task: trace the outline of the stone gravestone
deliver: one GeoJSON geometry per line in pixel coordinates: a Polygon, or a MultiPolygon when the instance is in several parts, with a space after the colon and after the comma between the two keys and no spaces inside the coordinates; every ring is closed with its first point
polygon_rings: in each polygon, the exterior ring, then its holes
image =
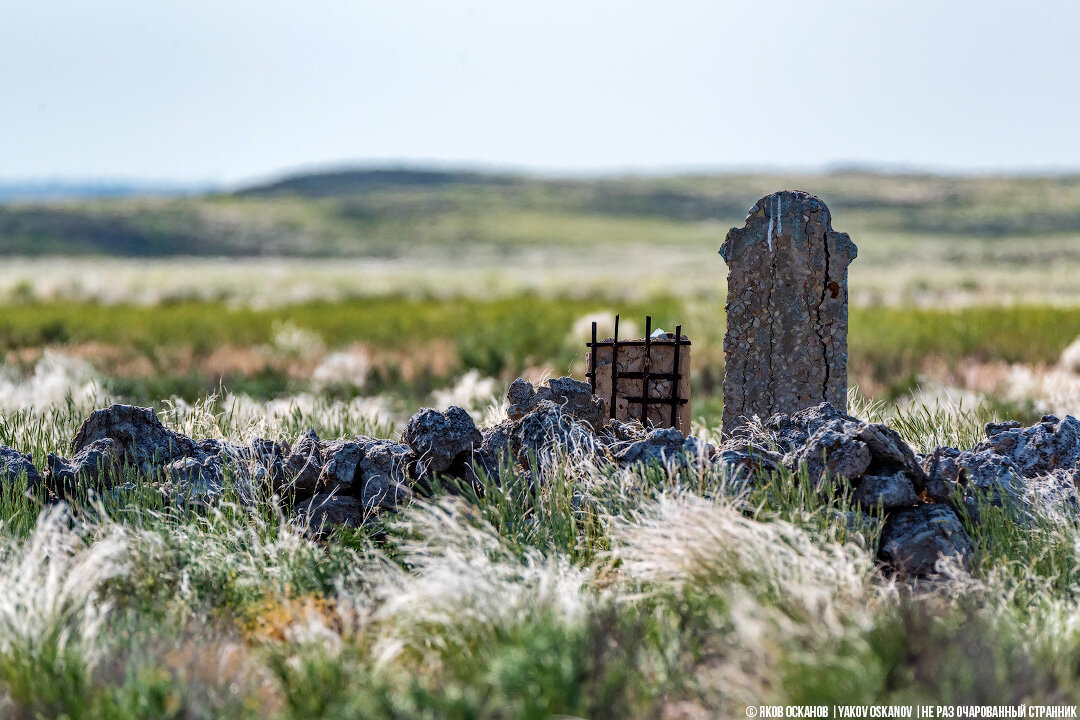
{"type": "Polygon", "coordinates": [[[720,251],[728,266],[727,305],[727,331],[724,344],[725,360],[723,430],[726,434],[755,416],[766,418],[775,413],[793,413],[827,400],[839,409],[846,408],[848,305],[847,268],[858,252],[847,234],[833,231],[828,207],[818,198],[802,191],[782,191],[764,197],[751,208],[743,228],[731,228],[720,251]]]}

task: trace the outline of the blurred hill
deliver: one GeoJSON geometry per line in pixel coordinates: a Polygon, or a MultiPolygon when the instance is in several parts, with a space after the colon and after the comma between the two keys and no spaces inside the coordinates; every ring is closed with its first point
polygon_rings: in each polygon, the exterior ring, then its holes
{"type": "Polygon", "coordinates": [[[1066,238],[1080,235],[1080,176],[1028,177],[976,177],[850,172],[810,175],[756,174],[693,175],[657,177],[547,178],[523,175],[390,168],[301,174],[231,192],[190,196],[146,195],[68,199],[21,199],[17,193],[0,206],[0,254],[147,257],[181,256],[398,257],[436,249],[442,253],[465,247],[498,250],[616,244],[691,247],[716,246],[729,226],[740,225],[754,200],[777,189],[802,189],[821,196],[834,212],[835,226],[868,243],[929,238],[997,241],[1009,238],[1066,238]]]}

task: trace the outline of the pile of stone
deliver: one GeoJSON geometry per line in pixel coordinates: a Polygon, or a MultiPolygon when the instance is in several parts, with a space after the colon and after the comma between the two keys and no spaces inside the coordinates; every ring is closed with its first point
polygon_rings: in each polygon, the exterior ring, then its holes
{"type": "Polygon", "coordinates": [[[508,420],[480,429],[462,408],[420,410],[409,421],[398,441],[363,437],[325,441],[309,430],[291,443],[260,439],[246,446],[210,439],[196,440],[165,428],[151,409],[117,405],[90,414],[71,443],[70,458],[49,454],[43,474],[25,454],[0,446],[0,483],[9,486],[20,476],[55,499],[129,490],[137,483],[151,483],[167,503],[179,506],[212,506],[231,488],[243,502],[278,495],[306,530],[318,536],[340,525],[359,526],[379,513],[396,510],[414,494],[428,495],[439,483],[455,491],[471,486],[480,494],[512,469],[535,478],[561,464],[580,462],[630,469],[660,466],[721,474],[735,493],[769,474],[787,470],[836,499],[837,504],[883,521],[878,558],[891,570],[915,576],[932,574],[943,556],[970,563],[973,547],[960,516],[979,522],[978,507],[987,502],[1015,510],[1019,521],[1034,502],[1077,507],[1076,481],[1080,479],[1080,421],[1049,416],[1028,429],[1013,423],[987,425],[987,440],[969,451],[943,447],[919,456],[887,425],[861,421],[827,404],[741,427],[718,447],[670,428],[647,430],[639,424],[608,419],[604,401],[592,394],[589,384],[561,377],[537,387],[518,379],[508,389],[508,420]]]}
{"type": "Polygon", "coordinates": [[[780,461],[787,469],[816,484],[828,483],[862,511],[884,511],[884,522],[879,547],[879,558],[892,569],[915,576],[932,574],[942,556],[955,558],[966,568],[972,557],[972,544],[960,516],[979,523],[979,508],[987,504],[1008,509],[1022,522],[1034,506],[1080,509],[1076,488],[1080,475],[1080,422],[1072,417],[1045,416],[1038,424],[1025,428],[1016,422],[987,424],[985,441],[968,451],[942,446],[924,455],[916,454],[895,431],[883,424],[863,422],[824,403],[791,415],[775,415],[763,424],[745,426],[735,433],[736,442],[775,448],[783,454],[780,461]]]}
{"type": "Polygon", "coordinates": [[[648,433],[639,423],[606,422],[606,404],[592,394],[589,384],[561,377],[538,387],[518,379],[509,389],[509,419],[497,425],[478,429],[469,414],[459,407],[420,410],[408,422],[398,441],[360,436],[324,442],[310,429],[292,443],[258,439],[246,446],[213,439],[196,440],[165,428],[152,409],[118,405],[93,412],[78,430],[67,457],[49,454],[42,474],[28,456],[0,446],[0,482],[9,486],[23,476],[33,490],[43,485],[49,497],[58,500],[95,493],[123,493],[149,481],[167,504],[178,506],[211,506],[231,489],[243,502],[276,495],[294,509],[296,517],[317,534],[336,525],[358,526],[381,512],[395,510],[413,494],[427,495],[439,483],[458,490],[464,482],[482,493],[488,483],[498,482],[502,470],[513,467],[530,471],[550,470],[558,463],[579,460],[612,462],[625,466],[653,461],[672,462],[687,457],[705,458],[707,445],[673,430],[648,433]]]}

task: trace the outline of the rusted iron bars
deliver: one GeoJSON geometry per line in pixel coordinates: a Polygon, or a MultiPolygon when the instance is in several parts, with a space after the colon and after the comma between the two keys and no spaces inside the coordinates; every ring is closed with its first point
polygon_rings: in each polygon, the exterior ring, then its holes
{"type": "Polygon", "coordinates": [[[641,405],[640,419],[643,426],[648,426],[648,414],[649,380],[652,322],[651,316],[646,316],[645,339],[645,352],[643,360],[642,394],[643,399],[641,405]]]}
{"type": "Polygon", "coordinates": [[[618,336],[619,324],[620,316],[616,314],[614,322],[614,328],[612,344],[611,381],[610,404],[610,416],[613,420],[615,417],[617,397],[617,386],[618,370],[617,361],[619,345],[618,336]]]}
{"type": "Polygon", "coordinates": [[[642,380],[642,395],[638,397],[625,397],[626,402],[641,404],[640,419],[643,424],[648,424],[648,409],[650,405],[663,404],[670,405],[670,425],[676,428],[679,406],[687,404],[688,399],[679,397],[679,387],[682,376],[680,369],[680,348],[692,344],[687,340],[683,340],[680,325],[675,328],[674,339],[668,336],[652,338],[652,316],[646,316],[646,331],[644,340],[620,340],[618,336],[620,316],[616,315],[613,335],[610,340],[599,341],[597,337],[597,323],[593,321],[591,329],[591,340],[587,345],[590,349],[590,365],[587,374],[594,394],[597,388],[597,350],[601,347],[611,347],[611,395],[609,405],[609,416],[615,419],[618,394],[618,380],[642,380]],[[619,348],[644,346],[643,370],[639,372],[628,371],[620,372],[618,368],[619,348]],[[651,353],[653,346],[658,345],[673,345],[672,370],[668,372],[653,372],[651,368],[651,353]],[[668,397],[660,398],[650,396],[649,383],[656,380],[671,380],[671,389],[668,397]]]}
{"type": "Polygon", "coordinates": [[[686,401],[681,401],[678,395],[679,375],[679,367],[681,340],[681,325],[677,325],[675,331],[675,343],[673,351],[673,371],[674,379],[671,385],[671,393],[669,399],[671,401],[670,414],[670,423],[672,427],[676,427],[677,413],[678,405],[686,401]]]}

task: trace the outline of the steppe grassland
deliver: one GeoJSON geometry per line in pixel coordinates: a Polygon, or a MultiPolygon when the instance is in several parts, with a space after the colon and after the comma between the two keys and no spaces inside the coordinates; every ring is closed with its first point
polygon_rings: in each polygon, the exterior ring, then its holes
{"type": "MultiPolygon", "coordinates": [[[[877,571],[872,558],[879,525],[871,516],[848,517],[796,476],[763,477],[749,496],[712,471],[655,468],[630,473],[578,462],[555,467],[538,483],[510,470],[480,498],[466,487],[412,504],[404,513],[317,544],[287,522],[274,497],[261,497],[251,506],[230,495],[215,511],[169,510],[137,477],[134,490],[51,508],[20,487],[3,495],[0,551],[0,700],[6,717],[545,718],[560,715],[596,718],[730,716],[755,703],[1030,702],[1078,702],[1079,528],[1074,518],[1036,512],[1027,526],[999,508],[984,507],[981,523],[968,523],[978,546],[973,574],[945,566],[943,580],[918,587],[900,586],[877,571]]],[[[290,438],[307,425],[328,433],[385,432],[341,407],[244,414],[202,405],[176,407],[162,414],[168,425],[193,435],[248,439],[255,435],[290,438]]],[[[84,411],[65,405],[4,415],[0,443],[18,443],[39,458],[72,434],[84,411]]],[[[972,442],[985,415],[916,407],[892,418],[914,443],[972,442]]],[[[882,408],[855,398],[855,413],[875,419],[882,408]]]]}
{"type": "MultiPolygon", "coordinates": [[[[333,399],[380,396],[405,415],[458,383],[470,372],[491,380],[501,391],[516,376],[584,374],[584,344],[592,318],[608,333],[615,311],[640,330],[645,313],[653,315],[655,326],[671,329],[680,322],[693,341],[694,414],[706,419],[717,412],[722,375],[723,298],[660,296],[619,299],[597,293],[580,297],[510,294],[494,298],[389,296],[257,306],[223,300],[175,299],[154,304],[96,303],[70,300],[26,301],[7,305],[0,317],[0,342],[5,350],[2,380],[11,386],[43,385],[61,357],[73,360],[79,376],[92,377],[112,395],[155,406],[172,397],[194,402],[206,395],[227,392],[265,400],[313,392],[333,399]]],[[[1044,412],[1078,412],[1076,363],[1061,358],[1080,333],[1080,308],[1073,306],[979,305],[950,308],[851,307],[850,381],[870,397],[899,402],[920,389],[956,397],[983,396],[1023,419],[1044,412]]]]}
{"type": "MultiPolygon", "coordinates": [[[[693,243],[599,242],[594,237],[580,247],[462,247],[449,252],[445,246],[415,247],[391,257],[316,259],[178,257],[165,259],[96,258],[6,258],[0,270],[0,300],[6,302],[77,300],[113,304],[154,304],[187,300],[219,300],[234,305],[258,307],[388,296],[447,298],[498,298],[530,292],[546,297],[604,296],[616,301],[662,295],[724,303],[726,269],[717,252],[728,226],[712,222],[693,243]]],[[[1080,303],[1080,235],[996,239],[882,234],[871,239],[855,235],[861,253],[850,269],[851,302],[856,306],[925,307],[1026,304],[1073,305],[1080,303]]]]}
{"type": "MultiPolygon", "coordinates": [[[[508,471],[486,496],[438,494],[401,514],[317,544],[286,521],[287,509],[268,496],[247,507],[235,496],[208,514],[168,509],[143,481],[125,495],[77,499],[68,510],[51,509],[19,487],[1,497],[0,696],[7,717],[540,718],[567,716],[689,718],[738,715],[749,703],[1077,702],[1080,528],[1075,517],[1039,510],[1029,526],[993,507],[969,527],[978,548],[972,575],[946,566],[942,581],[912,589],[881,575],[872,562],[879,524],[866,515],[852,523],[796,476],[764,477],[750,495],[742,495],[720,475],[692,470],[625,473],[576,462],[554,471],[539,484],[508,471]]],[[[655,298],[636,303],[512,296],[496,300],[373,299],[256,309],[193,301],[81,308],[54,302],[12,305],[4,317],[9,332],[35,333],[75,311],[50,353],[80,348],[79,321],[101,340],[152,345],[203,334],[208,347],[229,337],[296,359],[347,331],[349,318],[381,344],[395,338],[388,328],[407,321],[402,347],[430,334],[461,335],[474,363],[522,356],[531,342],[540,367],[574,358],[589,309],[657,312],[663,322],[683,318],[690,307],[705,308],[701,323],[722,321],[718,306],[695,300],[655,298]]],[[[1044,365],[1059,378],[1076,378],[1069,354],[1059,354],[1078,318],[1072,309],[968,307],[957,314],[870,307],[854,309],[852,323],[884,362],[932,351],[955,362],[993,352],[1007,371],[1044,365]]],[[[308,426],[327,438],[361,434],[392,436],[414,407],[390,390],[314,391],[308,377],[284,397],[239,394],[158,404],[168,425],[195,437],[291,439],[308,426]]],[[[87,411],[109,402],[109,382],[90,366],[53,353],[0,383],[4,411],[0,442],[30,451],[39,465],[48,452],[62,452],[87,411]]],[[[981,397],[928,386],[890,406],[853,397],[852,411],[864,418],[885,418],[922,451],[943,443],[971,447],[987,420],[1002,418],[1003,406],[981,397]]],[[[454,369],[424,400],[467,405],[478,419],[498,420],[504,380],[454,369]]],[[[716,440],[706,405],[694,433],[716,440]]],[[[1061,402],[1035,385],[1032,402],[1061,402]]]]}
{"type": "MultiPolygon", "coordinates": [[[[439,493],[397,515],[317,544],[286,521],[287,509],[271,496],[247,505],[231,494],[214,511],[168,510],[140,477],[129,492],[51,508],[19,486],[0,500],[0,715],[15,718],[550,718],[697,718],[743,716],[746,703],[1080,703],[1078,520],[1035,507],[1030,524],[990,507],[969,528],[977,548],[971,574],[945,565],[940,581],[913,587],[886,578],[873,566],[878,521],[838,511],[796,476],[763,477],[748,496],[716,473],[655,468],[630,474],[579,462],[563,464],[536,483],[510,470],[484,495],[439,493]]],[[[0,271],[7,303],[0,313],[6,367],[0,377],[0,443],[29,451],[40,465],[48,452],[62,452],[87,412],[116,398],[154,403],[170,427],[195,437],[292,439],[309,426],[328,438],[362,433],[390,437],[419,403],[461,404],[489,423],[501,417],[500,397],[512,376],[578,371],[588,319],[653,315],[665,329],[680,321],[695,342],[695,433],[714,440],[723,325],[723,267],[715,251],[729,222],[595,224],[566,212],[558,224],[506,207],[498,219],[450,213],[432,231],[454,249],[401,251],[392,239],[415,229],[408,217],[373,228],[384,260],[14,260],[0,271]],[[644,245],[658,236],[670,241],[661,251],[644,245]],[[220,390],[208,367],[229,378],[220,390]]],[[[987,420],[1080,406],[1077,292],[1075,235],[1015,235],[1018,217],[1065,220],[1076,188],[988,180],[975,215],[961,207],[944,218],[998,234],[941,239],[939,210],[925,210],[927,184],[824,178],[821,195],[842,190],[853,198],[850,213],[833,206],[837,229],[852,232],[862,251],[852,270],[852,372],[863,391],[889,404],[855,396],[850,409],[862,418],[887,420],[921,451],[942,444],[972,446],[987,420]],[[858,215],[859,193],[873,206],[858,215]]],[[[215,227],[292,226],[311,247],[354,231],[336,219],[337,204],[216,198],[196,207],[215,227]]],[[[667,181],[673,189],[743,183],[754,197],[798,181],[667,181]]],[[[931,187],[933,198],[955,190],[944,181],[931,187]]]]}
{"type": "Polygon", "coordinates": [[[192,401],[220,387],[265,399],[313,389],[341,396],[391,393],[412,406],[474,369],[504,384],[519,374],[579,372],[587,326],[574,328],[588,314],[637,320],[651,313],[660,325],[682,324],[695,342],[696,394],[712,413],[721,373],[725,269],[716,252],[728,227],[740,224],[750,202],[778,187],[804,187],[829,201],[836,228],[850,232],[861,249],[851,274],[852,381],[870,396],[894,400],[922,385],[1001,396],[1005,403],[1022,404],[1029,385],[1060,399],[1073,378],[1054,373],[1055,361],[1080,331],[1070,311],[1080,304],[1080,180],[1074,177],[974,178],[867,174],[701,176],[575,180],[453,174],[433,177],[406,173],[311,176],[230,195],[20,205],[0,207],[0,233],[10,252],[64,248],[64,259],[9,257],[0,269],[0,297],[6,306],[0,329],[8,374],[30,374],[46,349],[86,360],[118,394],[149,404],[174,395],[192,401]],[[143,259],[100,259],[91,253],[125,250],[146,255],[143,259]],[[182,248],[229,257],[175,257],[182,248]],[[289,253],[288,260],[257,257],[273,251],[289,253]]]}
{"type": "Polygon", "coordinates": [[[0,297],[144,302],[216,298],[244,303],[273,304],[403,293],[443,297],[515,294],[525,291],[554,295],[603,295],[617,299],[661,294],[722,299],[724,269],[716,252],[728,228],[741,224],[753,201],[779,188],[800,188],[816,194],[830,204],[836,229],[851,233],[861,252],[852,269],[852,300],[859,305],[1056,304],[1077,302],[1076,272],[1080,267],[1080,177],[950,177],[849,172],[812,175],[735,175],[569,179],[448,173],[432,177],[403,171],[302,177],[237,193],[177,198],[135,198],[0,206],[0,248],[7,257],[0,271],[0,297]],[[102,256],[138,256],[146,260],[93,260],[102,256]],[[287,255],[288,262],[263,258],[287,255]],[[204,259],[180,259],[184,252],[204,259]]]}

